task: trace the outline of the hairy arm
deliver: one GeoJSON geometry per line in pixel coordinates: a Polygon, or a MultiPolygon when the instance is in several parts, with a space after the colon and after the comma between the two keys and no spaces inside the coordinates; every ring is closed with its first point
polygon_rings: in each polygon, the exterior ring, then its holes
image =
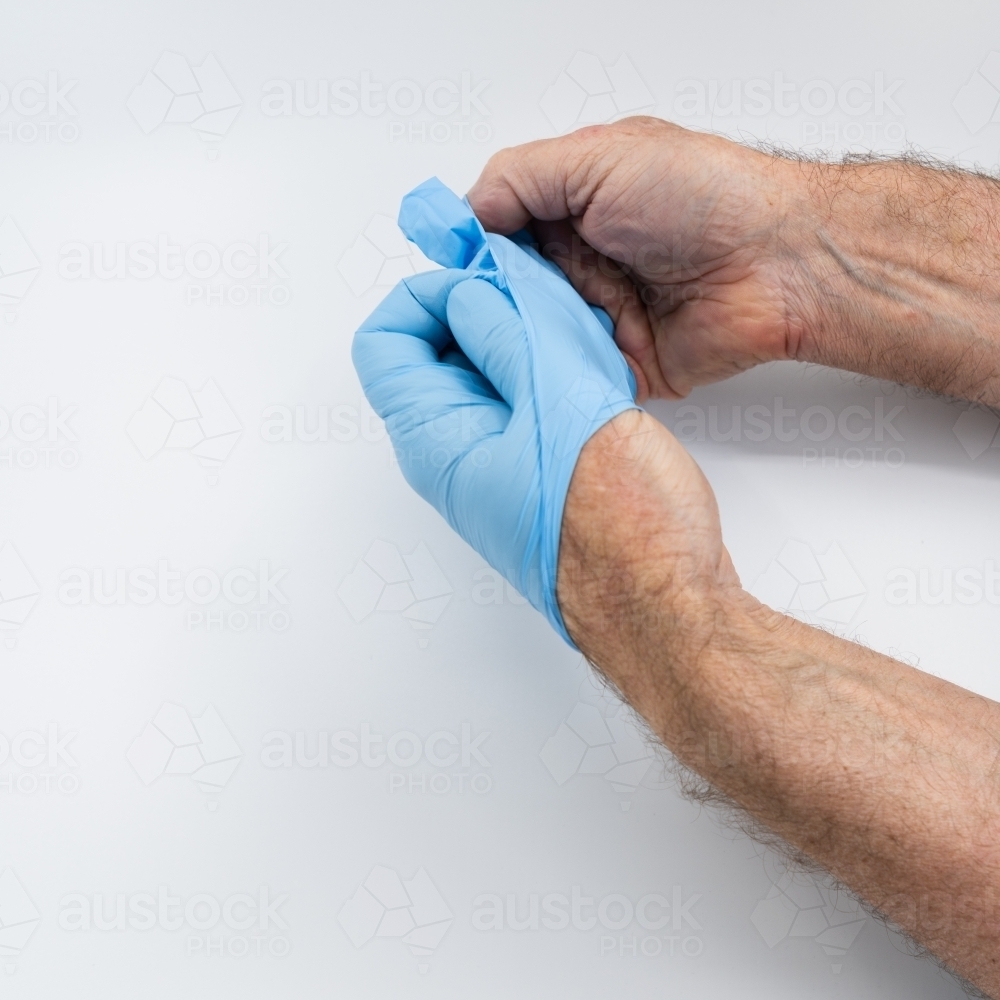
{"type": "Polygon", "coordinates": [[[608,309],[616,323],[616,340],[637,373],[641,397],[681,397],[697,385],[727,377],[766,360],[798,359],[893,380],[992,405],[1000,405],[1000,182],[976,174],[903,160],[822,164],[769,154],[655,119],[636,118],[502,151],[491,159],[468,198],[487,228],[506,233],[531,223],[544,249],[558,262],[585,298],[608,309]]]}
{"type": "MultiPolygon", "coordinates": [[[[928,674],[773,612],[744,592],[722,542],[714,496],[699,469],[670,433],[644,413],[623,413],[593,436],[578,461],[566,502],[559,555],[558,597],[566,625],[575,642],[644,717],[675,756],[764,825],[837,877],[965,978],[1000,998],[1000,706],[928,674]]],[[[490,161],[468,198],[486,228],[508,233],[527,224],[584,297],[611,312],[617,342],[635,371],[641,395],[672,397],[769,360],[798,359],[903,382],[992,405],[1000,403],[1000,185],[990,178],[903,161],[817,164],[765,153],[653,119],[633,119],[503,151],[490,161]]]]}
{"type": "Polygon", "coordinates": [[[996,180],[954,169],[940,169],[905,161],[835,165],[791,164],[802,194],[801,243],[786,286],[788,299],[803,320],[799,358],[923,387],[930,390],[991,405],[1000,405],[1000,185],[996,180]]]}
{"type": "Polygon", "coordinates": [[[564,512],[557,591],[568,630],[588,658],[612,681],[674,754],[731,800],[863,897],[970,982],[998,997],[1000,988],[1000,705],[901,663],[773,612],[742,590],[723,545],[712,491],[684,449],[654,419],[634,410],[615,419],[591,439],[577,464],[564,512]]]}

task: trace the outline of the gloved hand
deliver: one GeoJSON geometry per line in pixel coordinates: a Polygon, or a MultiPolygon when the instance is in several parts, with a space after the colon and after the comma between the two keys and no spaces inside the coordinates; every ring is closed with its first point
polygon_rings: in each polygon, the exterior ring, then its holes
{"type": "Polygon", "coordinates": [[[367,398],[385,423],[407,482],[445,517],[450,525],[533,604],[572,647],[556,598],[558,554],[564,503],[578,455],[590,437],[609,420],[635,405],[635,380],[605,325],[556,268],[530,247],[527,233],[510,238],[485,233],[468,206],[435,178],[419,186],[403,200],[399,226],[429,257],[446,268],[402,280],[356,332],[352,356],[367,398]]]}

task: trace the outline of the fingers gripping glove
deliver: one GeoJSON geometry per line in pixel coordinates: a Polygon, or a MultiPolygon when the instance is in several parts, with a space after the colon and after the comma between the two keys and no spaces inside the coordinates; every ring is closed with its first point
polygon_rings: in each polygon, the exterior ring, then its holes
{"type": "Polygon", "coordinates": [[[610,334],[610,319],[587,306],[558,269],[534,251],[526,234],[511,238],[485,233],[466,202],[432,178],[405,197],[398,220],[403,232],[444,269],[405,278],[356,332],[352,356],[368,400],[387,426],[401,468],[409,484],[444,516],[451,526],[543,614],[571,646],[556,597],[558,552],[563,511],[572,473],[583,446],[602,425],[634,405],[635,381],[610,334]]]}

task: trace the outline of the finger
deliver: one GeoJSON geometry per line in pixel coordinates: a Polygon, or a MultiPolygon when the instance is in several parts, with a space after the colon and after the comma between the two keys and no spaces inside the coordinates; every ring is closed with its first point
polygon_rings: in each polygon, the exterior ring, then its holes
{"type": "MultiPolygon", "coordinates": [[[[467,371],[475,373],[482,377],[480,372],[464,352],[454,342],[442,352],[439,359],[443,362],[454,365],[467,371]]],[[[485,378],[483,378],[483,384],[493,391],[497,398],[500,398],[493,388],[485,378]]]]}
{"type": "Polygon", "coordinates": [[[455,286],[448,299],[447,312],[448,323],[456,340],[469,359],[495,388],[511,407],[531,391],[531,374],[527,336],[522,318],[509,297],[486,280],[470,279],[455,286]]]}
{"type": "Polygon", "coordinates": [[[405,411],[415,425],[436,418],[456,401],[497,403],[496,394],[481,373],[458,362],[446,314],[448,292],[459,282],[469,278],[464,273],[439,271],[406,279],[394,288],[375,312],[362,324],[354,338],[352,357],[366,395],[379,416],[389,421],[405,411]]]}
{"type": "Polygon", "coordinates": [[[417,244],[426,256],[445,267],[466,268],[483,245],[484,239],[480,224],[469,207],[438,179],[434,177],[420,185],[403,198],[397,223],[408,239],[417,244]]]}
{"type": "Polygon", "coordinates": [[[439,352],[452,340],[446,318],[447,300],[452,288],[468,276],[464,271],[456,269],[441,269],[422,273],[404,279],[397,284],[360,326],[358,332],[404,332],[425,341],[439,352]]]}
{"type": "Polygon", "coordinates": [[[607,126],[592,126],[559,138],[536,141],[500,151],[491,158],[468,194],[468,199],[479,220],[488,231],[509,234],[525,226],[530,219],[553,220],[583,215],[603,175],[602,157],[608,141],[607,126]]]}
{"type": "Polygon", "coordinates": [[[614,324],[616,343],[629,362],[637,383],[637,400],[641,402],[648,398],[677,398],[678,394],[670,386],[662,373],[648,311],[642,301],[642,291],[617,263],[598,253],[575,233],[571,224],[565,221],[538,223],[536,229],[542,249],[562,270],[584,300],[605,310],[614,324]]]}
{"type": "Polygon", "coordinates": [[[367,398],[378,415],[384,419],[401,471],[416,492],[446,516],[447,482],[460,462],[477,461],[489,439],[502,434],[511,420],[511,410],[457,348],[446,323],[446,291],[456,284],[452,276],[436,271],[433,277],[421,275],[400,283],[355,335],[351,353],[367,398]]]}

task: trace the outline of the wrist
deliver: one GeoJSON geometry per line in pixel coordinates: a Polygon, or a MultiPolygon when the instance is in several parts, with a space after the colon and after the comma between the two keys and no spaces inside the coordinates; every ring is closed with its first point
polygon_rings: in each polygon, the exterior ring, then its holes
{"type": "Polygon", "coordinates": [[[872,269],[879,257],[878,244],[882,241],[879,199],[872,184],[856,183],[853,167],[790,162],[788,176],[794,192],[783,235],[782,290],[788,314],[795,317],[800,332],[795,360],[861,371],[865,363],[865,356],[884,334],[884,324],[872,321],[887,305],[864,301],[879,298],[872,269]]]}
{"type": "Polygon", "coordinates": [[[558,572],[558,597],[565,625],[579,648],[647,722],[678,759],[737,800],[746,797],[731,773],[733,761],[719,754],[719,743],[737,745],[756,759],[779,759],[784,739],[780,715],[773,712],[788,684],[811,684],[829,646],[839,641],[765,607],[743,590],[721,541],[713,496],[696,465],[668,431],[642,411],[628,411],[607,424],[590,439],[578,460],[565,507],[558,572]]]}
{"type": "Polygon", "coordinates": [[[565,624],[576,645],[596,664],[661,734],[668,721],[658,715],[677,699],[664,696],[664,689],[680,682],[719,629],[724,630],[733,609],[757,603],[743,592],[722,541],[714,495],[697,466],[672,435],[648,414],[632,409],[600,428],[585,446],[575,468],[563,515],[558,573],[558,599],[565,624]]]}

